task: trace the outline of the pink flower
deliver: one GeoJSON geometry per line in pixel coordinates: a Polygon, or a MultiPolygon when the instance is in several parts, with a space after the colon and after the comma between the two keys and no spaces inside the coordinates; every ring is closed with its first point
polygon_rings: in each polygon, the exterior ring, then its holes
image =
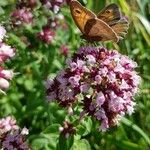
{"type": "Polygon", "coordinates": [[[95,81],[100,84],[102,80],[102,77],[100,75],[96,75],[95,77],[95,81]]]}
{"type": "Polygon", "coordinates": [[[0,119],[0,136],[3,134],[8,132],[12,130],[18,130],[19,128],[16,124],[16,120],[10,116],[8,116],[8,117],[0,119]]]}
{"type": "Polygon", "coordinates": [[[69,48],[66,46],[65,45],[61,45],[60,50],[61,54],[64,54],[62,55],[67,56],[69,51],[69,48]]]}
{"type": "Polygon", "coordinates": [[[105,101],[105,97],[103,93],[101,92],[100,91],[97,95],[96,100],[97,104],[101,107],[101,105],[103,105],[105,101]]]}
{"type": "Polygon", "coordinates": [[[5,70],[2,68],[0,68],[0,88],[3,90],[5,90],[9,88],[9,81],[7,80],[11,80],[13,78],[14,74],[12,70],[5,70]]]}
{"type": "Polygon", "coordinates": [[[14,24],[19,25],[17,24],[25,23],[29,24],[32,23],[33,16],[31,12],[25,8],[21,8],[23,9],[18,9],[13,12],[11,16],[13,17],[14,23],[14,24]]]}
{"type": "Polygon", "coordinates": [[[12,149],[29,150],[29,148],[25,140],[25,136],[29,133],[27,128],[20,129],[18,125],[17,127],[16,120],[10,116],[8,116],[8,117],[0,119],[0,141],[2,148],[7,150],[12,149]]]}
{"type": "Polygon", "coordinates": [[[7,45],[4,43],[0,43],[0,63],[4,63],[2,62],[9,58],[13,57],[15,55],[15,51],[14,53],[15,50],[12,48],[10,47],[12,46],[7,45]]]}
{"type": "Polygon", "coordinates": [[[101,122],[100,129],[101,131],[105,131],[109,128],[119,123],[120,119],[126,114],[131,115],[134,111],[135,102],[132,100],[138,89],[139,84],[141,79],[135,70],[137,64],[127,57],[114,50],[110,51],[103,47],[81,47],[78,52],[73,55],[72,58],[68,59],[66,63],[67,67],[56,76],[53,81],[49,86],[46,86],[47,90],[47,97],[55,99],[61,106],[66,107],[72,107],[76,104],[80,102],[83,108],[83,112],[101,122]],[[79,95],[83,97],[83,99],[79,101],[79,95]],[[53,94],[56,97],[52,97],[53,94]]]}
{"type": "Polygon", "coordinates": [[[88,55],[86,56],[87,60],[87,63],[92,64],[90,63],[94,64],[96,61],[95,57],[92,55],[88,55]]]}
{"type": "Polygon", "coordinates": [[[55,32],[50,29],[50,28],[46,26],[47,27],[44,27],[42,31],[38,33],[37,32],[37,37],[44,42],[48,44],[52,43],[53,40],[55,35],[55,32]]]}
{"type": "MultiPolygon", "coordinates": [[[[10,85],[8,80],[11,80],[12,79],[14,74],[12,70],[7,70],[3,68],[0,65],[0,92],[5,93],[3,90],[5,90],[9,88],[9,84],[10,85]]],[[[7,45],[1,41],[0,42],[0,64],[4,63],[4,61],[5,61],[9,58],[13,57],[15,55],[14,48],[10,47],[12,46],[7,45]]],[[[4,28],[0,26],[0,30],[1,34],[0,40],[2,40],[4,35],[5,35],[6,32],[4,28]]]]}
{"type": "Polygon", "coordinates": [[[7,150],[13,149],[11,150],[15,149],[24,150],[29,150],[29,147],[25,141],[24,135],[23,135],[18,131],[16,131],[12,134],[7,134],[3,141],[2,140],[2,145],[3,149],[7,149],[5,150],[9,149],[7,150]]]}
{"type": "Polygon", "coordinates": [[[90,87],[89,84],[84,84],[80,86],[80,89],[81,93],[87,93],[90,87]]]}
{"type": "Polygon", "coordinates": [[[10,84],[9,84],[8,80],[4,79],[5,78],[0,78],[0,89],[4,90],[8,89],[10,84]]]}
{"type": "Polygon", "coordinates": [[[72,87],[74,87],[79,86],[79,82],[81,78],[80,77],[79,75],[74,75],[76,76],[73,76],[69,78],[69,82],[71,83],[72,87]]]}
{"type": "Polygon", "coordinates": [[[0,68],[0,79],[2,77],[6,79],[11,80],[13,78],[14,74],[12,70],[1,70],[0,68]]]}
{"type": "Polygon", "coordinates": [[[43,5],[45,5],[45,7],[49,9],[55,13],[58,13],[62,4],[64,3],[64,0],[51,0],[53,1],[45,0],[40,0],[43,5]]]}

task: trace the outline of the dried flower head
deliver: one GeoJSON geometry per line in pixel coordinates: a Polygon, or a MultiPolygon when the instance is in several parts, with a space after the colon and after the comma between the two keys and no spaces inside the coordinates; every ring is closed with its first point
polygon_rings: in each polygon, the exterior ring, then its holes
{"type": "Polygon", "coordinates": [[[71,135],[74,135],[76,132],[76,130],[73,126],[73,124],[67,121],[64,121],[63,124],[63,126],[58,128],[60,129],[59,130],[64,137],[67,138],[71,135]]]}
{"type": "Polygon", "coordinates": [[[69,108],[74,106],[77,102],[82,104],[83,109],[88,115],[93,117],[101,123],[100,130],[105,131],[110,127],[115,125],[119,123],[120,118],[126,114],[131,115],[134,111],[135,102],[132,100],[134,95],[137,93],[141,78],[140,77],[135,70],[137,64],[126,56],[122,55],[118,52],[114,50],[109,51],[103,47],[81,47],[78,52],[74,54],[72,58],[67,60],[67,68],[61,71],[53,80],[48,78],[46,86],[47,90],[47,98],[49,101],[56,100],[61,106],[69,108]],[[83,96],[82,100],[79,100],[78,95],[83,96]]]}
{"type": "Polygon", "coordinates": [[[35,0],[18,0],[16,8],[19,9],[25,8],[24,7],[33,9],[37,4],[37,1],[35,0]]]}

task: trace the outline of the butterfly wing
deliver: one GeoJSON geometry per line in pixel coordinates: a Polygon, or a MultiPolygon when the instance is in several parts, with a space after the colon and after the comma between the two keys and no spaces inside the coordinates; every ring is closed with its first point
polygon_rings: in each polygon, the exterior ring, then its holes
{"type": "Polygon", "coordinates": [[[119,8],[116,4],[112,3],[114,4],[111,4],[107,6],[98,13],[97,18],[101,19],[102,20],[110,26],[114,24],[120,20],[121,18],[121,14],[119,10],[119,8]]]}
{"type": "Polygon", "coordinates": [[[129,27],[129,25],[128,21],[124,18],[121,19],[115,24],[111,26],[111,27],[117,35],[119,38],[119,39],[123,39],[126,34],[127,34],[127,31],[129,27]]]}
{"type": "Polygon", "coordinates": [[[92,12],[81,5],[78,1],[74,0],[72,0],[70,3],[70,8],[73,19],[75,23],[84,35],[85,31],[84,33],[84,28],[86,24],[89,19],[96,18],[96,15],[92,12]]]}
{"type": "Polygon", "coordinates": [[[97,17],[102,20],[110,26],[114,31],[117,35],[119,39],[122,39],[127,33],[127,32],[129,25],[128,21],[123,17],[122,16],[121,12],[119,11],[119,7],[115,4],[111,4],[107,6],[104,9],[98,13],[97,17]]]}
{"type": "Polygon", "coordinates": [[[84,37],[88,38],[86,39],[91,39],[92,42],[92,40],[97,41],[107,41],[111,40],[115,42],[119,42],[117,41],[119,40],[117,35],[116,34],[111,28],[111,27],[107,25],[104,21],[103,21],[99,19],[96,18],[88,20],[88,22],[86,24],[84,29],[85,33],[84,37]]]}
{"type": "Polygon", "coordinates": [[[83,37],[91,41],[106,41],[111,40],[115,42],[118,42],[119,38],[121,39],[125,32],[126,33],[127,28],[126,27],[126,23],[125,21],[121,19],[121,14],[117,5],[115,4],[111,4],[102,10],[97,16],[92,12],[81,5],[78,1],[74,0],[72,0],[70,3],[70,8],[73,19],[75,23],[83,34],[83,37]]]}

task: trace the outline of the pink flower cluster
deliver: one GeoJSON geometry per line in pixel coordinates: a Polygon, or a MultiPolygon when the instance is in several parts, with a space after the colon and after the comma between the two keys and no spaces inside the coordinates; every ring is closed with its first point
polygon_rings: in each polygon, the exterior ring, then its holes
{"type": "Polygon", "coordinates": [[[124,116],[127,112],[130,116],[134,111],[135,102],[132,100],[134,95],[138,92],[138,88],[141,79],[135,70],[137,64],[126,56],[122,55],[118,52],[114,50],[109,51],[103,47],[81,47],[78,52],[74,54],[72,58],[67,60],[67,68],[59,72],[59,74],[53,79],[48,79],[46,83],[46,89],[47,97],[48,101],[56,100],[61,106],[66,107],[70,110],[74,108],[75,104],[81,103],[83,110],[81,114],[85,113],[93,117],[101,123],[100,128],[101,131],[106,131],[110,127],[117,125],[122,116],[124,116]],[[78,98],[82,96],[82,99],[78,98]]]}
{"type": "Polygon", "coordinates": [[[37,4],[36,0],[19,0],[17,3],[16,8],[17,9],[13,11],[11,15],[12,19],[12,22],[14,26],[17,26],[25,23],[26,24],[31,24],[33,21],[33,17],[32,10],[37,4]]]}
{"type": "Polygon", "coordinates": [[[11,15],[13,17],[13,21],[14,25],[19,25],[23,23],[29,24],[27,23],[32,23],[33,17],[32,13],[27,9],[25,8],[20,8],[22,9],[18,9],[14,11],[11,15]]]}
{"type": "MultiPolygon", "coordinates": [[[[41,31],[37,33],[37,37],[44,42],[48,44],[51,44],[55,36],[57,28],[60,27],[64,29],[67,28],[67,25],[64,20],[64,16],[61,13],[57,14],[59,13],[55,14],[54,15],[54,16],[47,19],[47,24],[44,26],[43,27],[41,31]]],[[[46,0],[45,2],[45,0],[40,2],[45,5],[50,5],[52,8],[54,4],[54,8],[58,7],[59,4],[59,8],[62,2],[63,4],[63,1],[53,1],[51,2],[46,0]]]]}
{"type": "Polygon", "coordinates": [[[37,33],[37,37],[42,41],[45,43],[50,44],[51,44],[54,39],[55,35],[56,35],[56,31],[58,28],[59,27],[65,30],[66,28],[67,30],[67,25],[64,21],[64,16],[61,14],[57,14],[53,19],[49,19],[47,25],[43,27],[41,31],[37,33]]]}
{"type": "MultiPolygon", "coordinates": [[[[6,31],[1,25],[0,28],[0,65],[1,65],[8,59],[13,57],[15,55],[14,48],[10,48],[12,47],[8,45],[3,42],[3,39],[6,33],[6,31]]],[[[9,79],[10,81],[13,77],[13,75],[14,75],[12,70],[7,70],[5,69],[1,66],[0,67],[0,86],[1,92],[4,90],[9,88],[9,79]]]]}
{"type": "Polygon", "coordinates": [[[47,8],[51,10],[55,13],[58,13],[60,9],[60,6],[66,1],[64,0],[40,0],[42,4],[46,6],[47,8]]]}
{"type": "Polygon", "coordinates": [[[44,29],[40,32],[38,34],[37,32],[37,37],[44,42],[48,44],[50,44],[54,38],[55,34],[56,33],[49,28],[51,27],[46,26],[42,28],[44,29]]]}
{"type": "Polygon", "coordinates": [[[69,52],[69,48],[65,45],[61,45],[60,49],[60,53],[66,57],[67,57],[67,56],[69,52]]]}
{"type": "Polygon", "coordinates": [[[8,117],[0,119],[0,141],[1,145],[4,150],[11,150],[15,149],[24,150],[29,150],[29,148],[25,140],[25,136],[28,135],[28,129],[26,128],[20,129],[18,125],[16,125],[16,120],[14,119],[10,116],[8,116],[8,117]]]}

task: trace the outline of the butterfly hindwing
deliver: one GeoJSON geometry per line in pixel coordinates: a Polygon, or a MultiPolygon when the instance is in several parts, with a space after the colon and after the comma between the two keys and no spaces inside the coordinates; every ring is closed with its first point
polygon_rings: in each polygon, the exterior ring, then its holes
{"type": "Polygon", "coordinates": [[[129,25],[128,21],[124,18],[123,17],[120,11],[119,12],[119,7],[115,4],[111,4],[107,6],[104,9],[98,13],[97,17],[102,20],[106,23],[112,28],[119,38],[120,39],[122,39],[127,33],[127,32],[129,25]]]}
{"type": "Polygon", "coordinates": [[[102,20],[106,23],[111,26],[112,25],[119,21],[121,18],[121,14],[119,10],[119,8],[116,4],[112,3],[114,4],[111,4],[107,6],[98,13],[97,18],[101,19],[102,20]]]}
{"type": "Polygon", "coordinates": [[[85,34],[89,37],[87,38],[94,39],[96,40],[94,41],[98,41],[96,39],[103,41],[107,41],[111,40],[115,42],[118,42],[118,38],[115,32],[104,22],[103,21],[96,18],[88,20],[87,24],[85,26],[84,31],[85,29],[85,34]]]}
{"type": "Polygon", "coordinates": [[[111,26],[111,27],[117,35],[119,38],[120,39],[122,39],[127,33],[128,27],[129,29],[129,24],[127,20],[124,18],[121,19],[115,24],[111,26]]]}

